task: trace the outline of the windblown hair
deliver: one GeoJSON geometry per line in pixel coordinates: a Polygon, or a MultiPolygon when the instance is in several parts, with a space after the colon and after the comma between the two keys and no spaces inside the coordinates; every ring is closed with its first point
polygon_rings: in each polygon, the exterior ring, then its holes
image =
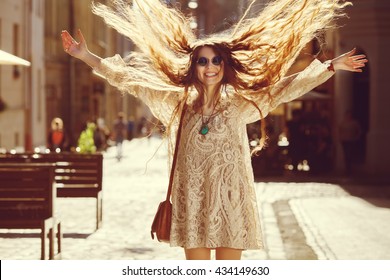
{"type": "MultiPolygon", "coordinates": [[[[286,73],[306,44],[316,37],[321,31],[334,27],[335,19],[345,16],[344,8],[352,3],[341,0],[276,0],[272,1],[252,18],[246,17],[256,0],[252,1],[242,19],[229,30],[200,39],[196,38],[190,26],[190,20],[179,11],[164,4],[159,0],[133,0],[133,5],[128,4],[126,0],[113,0],[111,6],[99,4],[93,4],[93,12],[105,19],[106,23],[133,41],[138,48],[127,57],[131,63],[128,67],[133,79],[128,81],[128,87],[135,86],[141,86],[162,91],[184,91],[183,99],[187,97],[189,88],[194,87],[199,91],[199,103],[202,96],[202,88],[197,82],[194,68],[198,49],[203,46],[212,46],[215,51],[223,57],[225,68],[225,73],[221,86],[231,86],[235,92],[249,102],[255,94],[268,94],[269,88],[276,84],[286,73]]],[[[257,108],[261,116],[261,110],[257,108]]]]}

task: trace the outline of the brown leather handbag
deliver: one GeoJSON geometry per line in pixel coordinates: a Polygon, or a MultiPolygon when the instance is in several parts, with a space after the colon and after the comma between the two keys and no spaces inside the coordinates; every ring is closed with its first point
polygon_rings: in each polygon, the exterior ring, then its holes
{"type": "Polygon", "coordinates": [[[181,114],[177,135],[172,165],[170,175],[170,179],[166,197],[166,200],[162,201],[159,205],[152,224],[151,229],[151,236],[154,240],[154,233],[156,236],[158,241],[163,242],[170,242],[170,235],[172,212],[172,205],[170,199],[173,181],[175,167],[176,165],[179,142],[181,135],[182,121],[187,106],[185,102],[181,114]]]}

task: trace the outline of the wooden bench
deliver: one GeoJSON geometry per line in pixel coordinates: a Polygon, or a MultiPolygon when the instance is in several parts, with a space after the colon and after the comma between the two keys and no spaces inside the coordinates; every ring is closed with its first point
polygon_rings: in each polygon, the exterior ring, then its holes
{"type": "Polygon", "coordinates": [[[59,259],[61,256],[61,223],[54,215],[54,202],[56,193],[56,189],[54,185],[54,174],[55,164],[8,164],[0,163],[0,228],[9,229],[41,229],[41,259],[46,259],[47,244],[46,239],[49,238],[49,248],[48,259],[59,259]],[[55,253],[55,238],[57,238],[57,253],[55,253]]]}
{"type": "Polygon", "coordinates": [[[99,153],[93,154],[63,153],[24,153],[12,154],[8,153],[4,154],[0,154],[0,162],[48,163],[55,163],[55,181],[57,189],[57,197],[87,197],[96,198],[96,229],[100,228],[102,224],[102,184],[103,162],[103,156],[99,153]]]}

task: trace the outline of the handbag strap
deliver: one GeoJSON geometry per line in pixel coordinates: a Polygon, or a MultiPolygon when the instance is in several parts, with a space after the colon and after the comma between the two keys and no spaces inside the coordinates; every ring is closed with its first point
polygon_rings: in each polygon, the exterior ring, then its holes
{"type": "Polygon", "coordinates": [[[166,201],[169,201],[170,199],[172,189],[174,174],[174,172],[177,160],[178,149],[181,136],[182,124],[185,112],[187,108],[187,106],[186,101],[185,101],[183,106],[180,118],[177,134],[175,146],[175,150],[174,150],[172,166],[171,167],[170,178],[167,192],[166,201]]]}

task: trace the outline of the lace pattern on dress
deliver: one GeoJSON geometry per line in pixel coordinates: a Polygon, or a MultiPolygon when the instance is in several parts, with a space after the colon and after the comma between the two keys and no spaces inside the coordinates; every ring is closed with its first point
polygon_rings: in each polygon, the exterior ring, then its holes
{"type": "MultiPolygon", "coordinates": [[[[181,139],[172,192],[173,214],[171,232],[171,246],[179,246],[187,248],[208,247],[208,248],[225,247],[241,249],[257,249],[263,247],[262,236],[254,186],[254,179],[251,165],[250,152],[246,129],[246,125],[259,119],[259,112],[251,103],[234,95],[227,95],[222,101],[222,107],[209,123],[210,131],[205,135],[201,135],[199,131],[201,124],[201,116],[192,110],[187,110],[183,123],[183,131],[181,139]]],[[[172,92],[153,90],[153,83],[150,88],[140,88],[136,82],[128,82],[133,77],[115,64],[121,63],[119,55],[115,57],[103,60],[100,66],[95,70],[107,78],[111,84],[138,97],[146,103],[157,118],[165,125],[169,123],[173,110],[180,102],[182,95],[173,89],[172,92]]],[[[311,65],[292,79],[287,78],[276,85],[270,94],[272,98],[267,95],[259,95],[253,99],[262,111],[264,117],[278,105],[296,98],[322,83],[332,76],[333,72],[327,70],[327,65],[315,60],[311,65]]],[[[171,143],[175,142],[178,120],[175,120],[170,139],[171,143]]]]}

